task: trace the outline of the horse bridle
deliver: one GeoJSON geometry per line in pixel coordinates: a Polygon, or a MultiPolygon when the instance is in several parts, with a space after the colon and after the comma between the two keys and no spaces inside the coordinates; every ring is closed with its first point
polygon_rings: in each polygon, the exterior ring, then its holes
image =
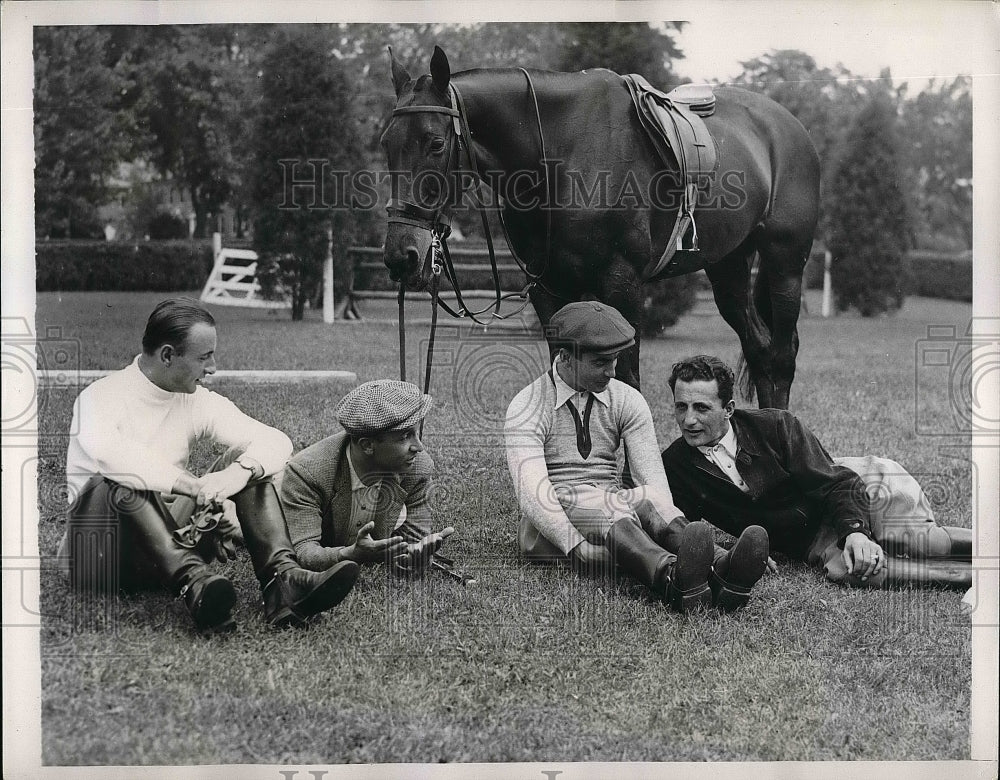
{"type": "MultiPolygon", "coordinates": [[[[414,203],[400,200],[396,201],[390,200],[387,206],[388,222],[404,224],[428,230],[439,239],[446,238],[450,231],[450,218],[443,212],[448,199],[443,199],[436,209],[426,209],[414,203]]],[[[393,110],[391,116],[420,113],[438,113],[450,116],[457,120],[460,116],[457,110],[450,107],[429,105],[399,107],[393,110]]],[[[459,136],[458,127],[450,136],[449,152],[448,156],[449,168],[454,154],[456,140],[459,136]]],[[[450,172],[446,170],[445,176],[450,172]]]]}
{"type": "MultiPolygon", "coordinates": [[[[490,259],[494,290],[494,302],[474,313],[465,304],[457,274],[446,242],[451,231],[450,218],[444,211],[449,201],[445,196],[435,209],[427,209],[409,201],[391,200],[387,206],[388,223],[404,224],[431,232],[431,245],[423,264],[430,262],[431,276],[432,319],[426,364],[424,393],[429,391],[438,306],[455,318],[467,318],[485,327],[494,319],[502,320],[520,314],[529,302],[529,292],[535,286],[542,286],[541,278],[548,266],[551,241],[551,209],[546,210],[546,249],[543,267],[539,272],[532,272],[514,250],[498,202],[497,207],[499,220],[511,255],[529,282],[520,292],[502,294],[496,257],[481,190],[482,180],[473,144],[463,97],[454,83],[449,83],[449,106],[429,105],[413,105],[394,108],[390,117],[420,113],[437,113],[453,117],[445,177],[450,174],[453,159],[461,166],[461,152],[464,147],[475,184],[474,192],[490,259]],[[456,294],[457,312],[439,298],[439,279],[443,269],[456,294]],[[501,301],[516,297],[522,300],[521,306],[515,311],[505,315],[500,314],[501,301]],[[491,319],[484,322],[477,318],[492,308],[491,319]]],[[[545,187],[549,192],[548,171],[545,165],[545,144],[536,92],[529,73],[522,67],[535,110],[545,187]]],[[[398,295],[400,356],[400,379],[406,381],[404,307],[406,281],[401,279],[398,295]]]]}

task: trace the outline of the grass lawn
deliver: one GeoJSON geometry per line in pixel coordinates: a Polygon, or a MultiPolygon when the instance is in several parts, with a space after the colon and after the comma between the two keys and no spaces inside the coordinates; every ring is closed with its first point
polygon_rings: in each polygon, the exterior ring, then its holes
{"type": "MultiPolygon", "coordinates": [[[[437,575],[412,583],[389,580],[381,567],[368,568],[347,602],[303,631],[265,630],[258,609],[259,592],[246,555],[222,568],[238,588],[237,635],[205,641],[194,637],[184,606],[164,593],[109,599],[75,596],[47,561],[41,576],[43,760],[48,764],[165,764],[410,762],[968,759],[972,633],[954,591],[867,592],[841,590],[822,581],[820,573],[778,557],[780,573],[761,582],[749,607],[735,616],[679,617],[629,581],[605,583],[580,579],[566,569],[523,564],[516,549],[517,514],[500,441],[504,408],[515,392],[545,368],[545,346],[530,333],[459,330],[442,321],[432,391],[436,400],[424,440],[438,467],[437,524],[457,527],[447,550],[481,581],[468,591],[437,575]]],[[[895,458],[923,482],[941,521],[967,527],[973,524],[967,439],[921,435],[953,425],[947,376],[929,376],[915,364],[928,325],[953,325],[962,333],[972,313],[969,305],[913,298],[896,317],[876,319],[804,317],[792,406],[835,455],[872,452],[895,458]]],[[[313,312],[303,324],[261,311],[218,309],[220,369],[352,369],[361,381],[398,374],[395,326],[361,322],[325,326],[313,312]]],[[[136,354],[142,326],[159,294],[39,294],[37,331],[78,349],[80,368],[119,368],[136,354]]],[[[735,359],[738,342],[719,317],[686,317],[665,338],[643,343],[641,371],[662,446],[676,438],[665,377],[673,360],[703,351],[735,359]]],[[[247,413],[288,432],[298,449],[334,431],[333,408],[341,394],[319,386],[221,387],[247,413]]],[[[39,533],[42,555],[51,555],[64,526],[65,451],[74,392],[54,388],[40,398],[39,533]]],[[[422,377],[419,354],[426,327],[408,331],[410,379],[422,377]]]]}

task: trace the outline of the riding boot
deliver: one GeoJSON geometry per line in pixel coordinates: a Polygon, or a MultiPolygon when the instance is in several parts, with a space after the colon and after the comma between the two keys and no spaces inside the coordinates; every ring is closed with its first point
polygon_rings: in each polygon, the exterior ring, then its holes
{"type": "Polygon", "coordinates": [[[765,529],[757,525],[751,525],[744,530],[731,550],[725,552],[721,555],[716,554],[710,579],[714,606],[726,612],[735,611],[747,603],[752,588],[760,579],[766,570],[769,553],[769,539],[765,529]]]}
{"type": "Polygon", "coordinates": [[[884,571],[877,577],[869,578],[868,587],[935,586],[947,588],[966,590],[972,586],[972,566],[970,562],[957,560],[905,558],[888,557],[884,571]]]}
{"type": "Polygon", "coordinates": [[[275,627],[302,624],[309,618],[338,604],[348,595],[358,576],[359,566],[352,561],[343,561],[322,572],[311,572],[300,567],[291,545],[284,515],[272,480],[255,481],[232,497],[255,572],[262,589],[265,621],[275,627]]]}
{"type": "Polygon", "coordinates": [[[836,583],[850,587],[876,589],[935,586],[966,590],[972,586],[972,563],[964,561],[952,561],[944,559],[887,556],[881,572],[863,580],[856,575],[847,573],[841,552],[832,546],[824,556],[824,572],[827,578],[836,583]]]}
{"type": "Polygon", "coordinates": [[[230,613],[236,601],[236,593],[228,579],[212,572],[203,558],[194,551],[177,545],[168,529],[172,527],[169,512],[158,492],[139,491],[105,480],[103,485],[85,495],[74,509],[70,534],[70,552],[71,580],[75,587],[93,587],[93,583],[114,580],[107,572],[108,565],[117,565],[120,558],[130,555],[133,546],[150,568],[144,576],[157,579],[173,592],[183,598],[199,632],[206,635],[231,631],[236,627],[230,613]],[[93,540],[81,536],[79,530],[99,519],[103,509],[104,521],[116,522],[126,543],[115,551],[116,541],[111,539],[110,555],[107,541],[93,546],[93,540]]]}
{"type": "Polygon", "coordinates": [[[953,560],[971,562],[973,549],[973,530],[964,528],[948,526],[944,526],[943,529],[950,539],[951,544],[949,558],[953,560]]]}
{"type": "Polygon", "coordinates": [[[664,549],[674,553],[678,551],[682,532],[689,522],[684,516],[679,516],[669,521],[665,520],[656,512],[648,512],[637,513],[642,523],[642,528],[652,540],[664,549]]]}
{"type": "MultiPolygon", "coordinates": [[[[669,552],[677,553],[679,547],[681,536],[684,530],[691,522],[683,515],[678,516],[669,521],[664,520],[659,514],[654,511],[639,513],[643,530],[661,547],[669,552]]],[[[716,560],[727,554],[727,550],[715,543],[714,548],[714,556],[716,560]]]]}
{"type": "Polygon", "coordinates": [[[685,529],[681,537],[677,555],[663,549],[629,518],[623,518],[614,524],[606,536],[605,544],[617,565],[640,581],[656,595],[682,612],[689,612],[699,607],[710,608],[712,597],[708,582],[712,559],[712,536],[710,527],[704,523],[693,523],[685,529]]]}

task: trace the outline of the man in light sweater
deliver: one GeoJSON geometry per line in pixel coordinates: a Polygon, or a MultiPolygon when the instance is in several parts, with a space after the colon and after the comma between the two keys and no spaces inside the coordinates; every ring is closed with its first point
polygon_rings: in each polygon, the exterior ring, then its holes
{"type": "Polygon", "coordinates": [[[265,621],[272,626],[297,625],[340,602],[352,588],[358,573],[357,565],[347,561],[317,574],[301,568],[294,554],[271,475],[282,469],[292,449],[288,436],[243,414],[231,401],[201,386],[201,379],[215,372],[216,332],[213,316],[195,300],[179,298],[162,301],[150,315],[142,340],[142,353],[127,367],[93,383],[81,392],[75,404],[67,462],[67,480],[70,506],[67,532],[60,549],[75,589],[110,590],[165,586],[183,598],[199,632],[206,634],[226,632],[236,627],[230,613],[237,597],[231,581],[211,571],[205,557],[206,550],[224,549],[226,539],[241,530],[263,593],[265,621]],[[186,468],[191,446],[202,438],[229,448],[209,472],[198,478],[186,468]]]}
{"type": "Polygon", "coordinates": [[[281,498],[296,553],[304,567],[320,570],[345,560],[361,563],[387,562],[396,574],[420,575],[448,536],[455,530],[450,526],[431,534],[432,513],[429,501],[432,485],[433,462],[423,448],[418,429],[433,401],[412,383],[392,380],[374,380],[355,388],[339,402],[335,416],[344,429],[297,453],[286,465],[281,484],[281,498]]]}
{"type": "Polygon", "coordinates": [[[549,323],[563,345],[557,350],[551,369],[514,396],[506,413],[505,438],[508,466],[522,514],[519,533],[520,550],[531,559],[570,559],[578,570],[592,574],[606,573],[615,565],[635,577],[678,610],[685,612],[714,605],[728,612],[742,606],[767,565],[767,535],[758,527],[747,530],[730,552],[714,546],[712,529],[704,522],[689,523],[674,503],[660,458],[650,409],[639,391],[614,378],[617,355],[635,343],[635,330],[616,309],[595,301],[570,303],[554,314],[549,323]],[[619,452],[623,447],[636,487],[624,489],[619,474],[619,452]]]}

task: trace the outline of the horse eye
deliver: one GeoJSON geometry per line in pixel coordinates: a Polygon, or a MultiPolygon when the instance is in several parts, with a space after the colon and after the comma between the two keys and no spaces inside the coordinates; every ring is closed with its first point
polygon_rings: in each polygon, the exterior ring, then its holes
{"type": "Polygon", "coordinates": [[[438,153],[443,152],[445,148],[445,144],[444,140],[440,138],[437,138],[430,142],[429,149],[430,153],[438,153]]]}

